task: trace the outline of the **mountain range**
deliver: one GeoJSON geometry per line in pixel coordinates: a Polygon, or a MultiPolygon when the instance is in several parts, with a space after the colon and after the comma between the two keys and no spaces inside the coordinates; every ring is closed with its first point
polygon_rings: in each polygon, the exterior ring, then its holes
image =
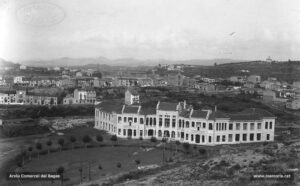
{"type": "Polygon", "coordinates": [[[114,66],[132,66],[130,67],[139,66],[155,66],[159,64],[176,64],[199,65],[214,65],[215,63],[220,64],[246,61],[244,60],[221,59],[203,59],[181,60],[166,60],[162,59],[148,60],[141,60],[132,58],[110,59],[104,57],[90,58],[73,58],[63,57],[65,58],[61,58],[50,60],[35,60],[21,61],[20,63],[25,65],[32,66],[45,66],[49,67],[58,66],[80,66],[90,64],[97,64],[102,65],[104,64],[114,66]]]}

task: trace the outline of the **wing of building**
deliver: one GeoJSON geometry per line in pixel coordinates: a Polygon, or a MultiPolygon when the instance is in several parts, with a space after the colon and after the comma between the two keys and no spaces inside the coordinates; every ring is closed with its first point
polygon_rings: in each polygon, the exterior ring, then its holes
{"type": "Polygon", "coordinates": [[[122,138],[138,138],[142,137],[145,139],[155,137],[159,139],[166,138],[170,140],[178,140],[182,142],[187,142],[191,144],[206,145],[231,144],[270,141],[274,141],[275,116],[267,111],[261,109],[251,108],[235,114],[227,114],[216,110],[195,110],[184,102],[175,103],[163,102],[158,102],[156,106],[124,105],[122,103],[109,101],[110,102],[103,102],[95,107],[95,128],[103,130],[122,138]]]}

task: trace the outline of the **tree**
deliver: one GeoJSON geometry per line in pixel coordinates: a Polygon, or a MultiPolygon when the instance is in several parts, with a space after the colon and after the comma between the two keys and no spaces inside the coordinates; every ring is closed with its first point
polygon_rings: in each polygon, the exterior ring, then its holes
{"type": "Polygon", "coordinates": [[[114,142],[116,146],[117,138],[117,137],[118,136],[114,135],[112,136],[111,136],[110,140],[114,142]]]}
{"type": "Polygon", "coordinates": [[[178,146],[180,145],[180,141],[176,140],[175,142],[176,146],[176,154],[178,151],[178,146]]]}
{"type": "Polygon", "coordinates": [[[154,137],[151,137],[150,141],[153,143],[156,143],[157,141],[158,140],[154,137]]]}
{"type": "Polygon", "coordinates": [[[140,164],[140,160],[136,159],[138,160],[135,160],[135,162],[138,166],[140,164]]]}
{"type": "Polygon", "coordinates": [[[164,164],[165,160],[165,145],[167,141],[167,139],[166,138],[162,138],[163,148],[163,158],[162,156],[163,160],[162,160],[164,164]]]}
{"type": "Polygon", "coordinates": [[[190,144],[188,142],[184,142],[186,143],[183,143],[183,146],[186,152],[188,152],[189,148],[190,148],[190,144]]]}
{"type": "Polygon", "coordinates": [[[61,175],[61,185],[63,185],[63,175],[64,171],[65,171],[63,166],[61,166],[57,168],[56,172],[61,175]]]}
{"type": "Polygon", "coordinates": [[[22,159],[22,165],[23,167],[25,163],[25,159],[27,154],[25,150],[24,149],[21,153],[22,159]]]}
{"type": "Polygon", "coordinates": [[[99,133],[96,137],[96,139],[98,142],[102,142],[103,140],[103,136],[100,134],[99,133]]]}
{"type": "Polygon", "coordinates": [[[36,148],[38,151],[38,158],[39,160],[39,155],[40,151],[42,148],[42,144],[38,142],[36,144],[36,148]]]}
{"type": "Polygon", "coordinates": [[[72,149],[74,149],[74,144],[77,140],[74,136],[70,136],[70,138],[69,139],[72,144],[72,149]]]}
{"type": "Polygon", "coordinates": [[[33,149],[31,146],[30,147],[29,146],[27,150],[31,153],[29,153],[29,160],[31,160],[31,156],[33,149]]]}
{"type": "Polygon", "coordinates": [[[59,146],[60,144],[60,151],[62,151],[62,146],[63,148],[64,142],[65,142],[63,138],[60,138],[58,141],[59,146]]]}
{"type": "Polygon", "coordinates": [[[91,137],[89,135],[84,135],[86,136],[83,136],[82,140],[84,144],[85,142],[85,146],[87,149],[87,144],[91,142],[91,137]]]}
{"type": "Polygon", "coordinates": [[[122,165],[119,161],[119,163],[117,163],[117,167],[120,168],[122,167],[122,165]]]}
{"type": "Polygon", "coordinates": [[[102,170],[103,168],[101,164],[99,164],[98,167],[99,170],[102,170]]]}
{"type": "Polygon", "coordinates": [[[197,151],[199,151],[199,154],[204,155],[206,154],[206,149],[201,148],[197,151]]]}
{"type": "Polygon", "coordinates": [[[141,137],[143,136],[139,137],[140,143],[140,148],[142,145],[143,137],[141,137]]]}
{"type": "Polygon", "coordinates": [[[52,141],[49,139],[46,143],[46,144],[48,147],[48,155],[50,152],[50,148],[52,144],[52,141]]]}

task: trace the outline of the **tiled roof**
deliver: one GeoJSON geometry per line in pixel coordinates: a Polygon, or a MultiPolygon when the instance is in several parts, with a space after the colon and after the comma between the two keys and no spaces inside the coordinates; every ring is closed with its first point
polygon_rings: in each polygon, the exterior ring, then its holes
{"type": "Polygon", "coordinates": [[[123,113],[134,113],[134,114],[138,113],[138,111],[139,107],[137,106],[125,106],[124,111],[123,109],[123,113]]]}
{"type": "Polygon", "coordinates": [[[240,114],[230,114],[230,120],[240,121],[241,120],[260,120],[263,118],[257,114],[244,114],[238,113],[240,114]]]}
{"type": "Polygon", "coordinates": [[[256,114],[260,115],[262,117],[275,117],[274,115],[266,110],[257,108],[248,108],[250,109],[246,109],[241,112],[241,113],[256,114]]]}
{"type": "Polygon", "coordinates": [[[205,119],[207,115],[208,111],[198,110],[193,110],[191,117],[196,118],[204,118],[205,119]]]}
{"type": "Polygon", "coordinates": [[[144,107],[146,106],[142,107],[141,108],[140,114],[145,115],[155,115],[156,113],[156,108],[154,107],[144,107]]]}
{"type": "Polygon", "coordinates": [[[190,114],[190,111],[188,110],[182,110],[179,115],[179,116],[187,118],[189,118],[190,114]]]}
{"type": "Polygon", "coordinates": [[[208,116],[210,117],[207,119],[212,120],[219,118],[228,118],[230,117],[226,114],[220,111],[214,111],[208,116]]]}
{"type": "Polygon", "coordinates": [[[172,111],[176,111],[177,109],[177,107],[178,103],[174,103],[164,102],[160,102],[158,110],[159,108],[159,110],[172,111]]]}

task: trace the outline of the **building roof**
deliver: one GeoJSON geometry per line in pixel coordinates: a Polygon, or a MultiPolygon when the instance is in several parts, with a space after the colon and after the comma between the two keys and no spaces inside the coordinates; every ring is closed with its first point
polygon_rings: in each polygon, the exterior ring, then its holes
{"type": "Polygon", "coordinates": [[[262,118],[257,114],[244,114],[240,113],[238,114],[230,114],[230,119],[235,121],[246,120],[261,120],[262,118]]]}
{"type": "Polygon", "coordinates": [[[205,119],[207,115],[208,111],[200,110],[193,110],[192,113],[191,117],[196,118],[204,118],[205,119]]]}
{"type": "Polygon", "coordinates": [[[128,89],[128,90],[131,94],[136,96],[137,94],[138,96],[138,91],[134,89],[128,89]]]}
{"type": "Polygon", "coordinates": [[[130,113],[134,114],[137,114],[139,109],[139,106],[127,106],[127,104],[124,108],[123,113],[125,113],[132,114],[130,113]]]}
{"type": "Polygon", "coordinates": [[[211,120],[225,118],[230,118],[228,115],[220,111],[213,111],[209,116],[209,118],[207,119],[211,120]]]}
{"type": "Polygon", "coordinates": [[[145,115],[155,115],[156,113],[156,108],[154,107],[146,107],[145,106],[141,107],[141,109],[140,114],[145,115]]]}
{"type": "Polygon", "coordinates": [[[257,108],[248,108],[250,109],[246,109],[241,112],[241,113],[256,114],[260,115],[262,117],[275,117],[274,115],[266,110],[257,108]]]}
{"type": "Polygon", "coordinates": [[[177,107],[178,103],[163,102],[161,102],[160,101],[158,110],[172,111],[176,111],[177,109],[177,107]]]}
{"type": "Polygon", "coordinates": [[[179,116],[187,118],[189,118],[190,114],[190,110],[182,110],[179,115],[179,116]]]}

